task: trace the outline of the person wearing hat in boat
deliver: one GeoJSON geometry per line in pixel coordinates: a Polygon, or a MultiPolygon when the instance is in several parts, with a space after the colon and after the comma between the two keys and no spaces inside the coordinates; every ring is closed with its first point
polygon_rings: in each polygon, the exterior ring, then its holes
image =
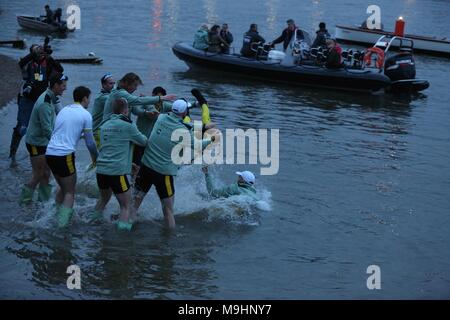
{"type": "Polygon", "coordinates": [[[100,147],[100,126],[103,120],[103,115],[105,103],[115,84],[115,80],[111,74],[105,74],[101,79],[101,84],[102,88],[95,98],[93,107],[91,111],[92,116],[93,120],[93,128],[92,128],[94,135],[95,141],[98,148],[100,147]]]}
{"type": "Polygon", "coordinates": [[[326,42],[327,39],[331,38],[331,37],[327,29],[326,30],[326,25],[324,22],[320,22],[319,25],[319,29],[320,30],[316,31],[316,38],[313,43],[312,46],[312,48],[317,48],[321,47],[325,48],[327,47],[326,42]]]}
{"type": "Polygon", "coordinates": [[[194,40],[193,47],[197,49],[206,51],[208,49],[209,45],[208,35],[209,29],[207,25],[203,24],[197,31],[194,36],[194,40]]]}
{"type": "Polygon", "coordinates": [[[270,43],[269,43],[272,47],[277,44],[279,43],[283,43],[283,48],[285,52],[288,47],[290,42],[291,42],[293,35],[297,32],[298,41],[299,40],[304,39],[304,37],[303,32],[299,29],[296,27],[294,19],[290,19],[286,21],[288,27],[284,29],[281,35],[270,43]]]}
{"type": "Polygon", "coordinates": [[[260,36],[258,32],[258,28],[257,24],[253,23],[250,26],[249,31],[247,31],[244,35],[243,41],[243,45],[241,51],[241,55],[245,57],[252,58],[256,57],[257,53],[255,49],[254,45],[257,44],[261,45],[265,43],[265,39],[261,36],[260,36]]]}
{"type": "MultiPolygon", "coordinates": [[[[160,114],[156,122],[152,131],[142,159],[142,164],[135,180],[135,194],[133,198],[134,205],[133,210],[132,219],[136,218],[136,213],[149,190],[154,184],[161,203],[162,209],[166,223],[169,228],[175,228],[174,209],[174,196],[175,192],[174,183],[174,179],[179,169],[182,164],[173,162],[172,154],[175,147],[181,147],[194,148],[195,143],[197,143],[190,125],[183,122],[188,110],[188,104],[185,100],[179,99],[174,102],[172,106],[172,111],[166,114],[160,114]],[[191,137],[188,139],[173,140],[172,136],[175,131],[181,133],[185,132],[191,137]]],[[[201,144],[203,149],[216,140],[213,135],[211,138],[201,140],[201,144]]]]}
{"type": "Polygon", "coordinates": [[[335,39],[328,39],[327,38],[326,43],[328,50],[327,60],[326,63],[326,67],[330,69],[337,69],[342,68],[342,49],[337,43],[335,39]]]}
{"type": "Polygon", "coordinates": [[[215,198],[225,198],[236,195],[247,195],[257,199],[256,189],[254,187],[255,181],[255,177],[253,173],[249,171],[236,172],[238,179],[236,183],[228,185],[224,187],[220,188],[215,188],[212,179],[211,175],[209,174],[208,167],[204,166],[202,170],[205,176],[206,186],[209,195],[215,198]]]}

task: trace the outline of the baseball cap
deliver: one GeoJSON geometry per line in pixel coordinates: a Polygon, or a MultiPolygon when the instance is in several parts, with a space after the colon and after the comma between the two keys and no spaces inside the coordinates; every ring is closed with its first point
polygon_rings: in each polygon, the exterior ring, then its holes
{"type": "Polygon", "coordinates": [[[236,174],[242,177],[244,181],[248,183],[253,185],[255,182],[255,177],[253,173],[249,171],[244,171],[242,172],[236,172],[236,174]]]}
{"type": "Polygon", "coordinates": [[[188,107],[188,103],[185,100],[179,99],[172,104],[172,110],[174,113],[181,114],[187,112],[188,107]]]}

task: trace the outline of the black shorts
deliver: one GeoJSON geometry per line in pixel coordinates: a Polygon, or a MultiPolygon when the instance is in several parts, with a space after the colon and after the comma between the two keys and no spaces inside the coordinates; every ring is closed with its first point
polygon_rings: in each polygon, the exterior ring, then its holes
{"type": "Polygon", "coordinates": [[[114,194],[119,194],[127,192],[129,190],[130,186],[128,179],[126,175],[106,175],[97,173],[97,184],[99,188],[99,189],[104,190],[111,188],[114,194]]]}
{"type": "Polygon", "coordinates": [[[47,163],[53,174],[60,177],[67,177],[72,175],[76,173],[75,162],[75,152],[65,156],[58,156],[46,155],[47,163]]]}
{"type": "Polygon", "coordinates": [[[26,142],[26,147],[30,155],[30,157],[40,156],[41,155],[45,155],[47,146],[37,146],[31,145],[27,143],[26,142]]]}
{"type": "Polygon", "coordinates": [[[144,165],[142,165],[137,175],[135,182],[135,186],[136,190],[146,193],[149,191],[152,185],[155,185],[158,195],[160,199],[165,199],[173,196],[175,192],[173,176],[163,175],[149,168],[144,165]]]}
{"type": "Polygon", "coordinates": [[[141,166],[141,161],[144,154],[145,148],[146,147],[137,146],[139,145],[134,145],[133,148],[133,158],[132,162],[137,165],[140,166],[141,166]]]}

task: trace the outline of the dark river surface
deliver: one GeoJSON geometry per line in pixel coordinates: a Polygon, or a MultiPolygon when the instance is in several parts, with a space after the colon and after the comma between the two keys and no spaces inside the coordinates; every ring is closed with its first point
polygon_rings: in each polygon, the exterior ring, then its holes
{"type": "MultiPolygon", "coordinates": [[[[145,84],[137,92],[149,94],[154,86],[160,85],[181,97],[189,97],[192,87],[200,88],[209,100],[213,119],[222,128],[280,129],[279,173],[271,176],[259,175],[259,165],[224,165],[211,168],[218,183],[232,183],[235,179],[234,171],[249,168],[257,173],[257,186],[262,198],[257,204],[241,199],[208,200],[200,165],[182,168],[176,180],[176,207],[177,231],[169,235],[162,227],[162,215],[156,191],[150,192],[141,210],[142,220],[130,234],[117,233],[111,224],[89,225],[86,217],[95,204],[95,177],[85,171],[89,156],[81,143],[77,154],[79,181],[75,220],[67,230],[58,230],[53,226],[53,203],[22,208],[17,204],[21,187],[31,174],[28,156],[23,143],[18,151],[19,168],[9,169],[8,155],[11,130],[15,123],[17,106],[14,101],[0,111],[0,214],[0,298],[87,299],[147,298],[156,299],[327,299],[450,298],[450,59],[416,55],[418,77],[430,80],[431,88],[416,96],[373,95],[279,85],[211,72],[191,71],[171,53],[171,45],[180,40],[192,41],[194,33],[202,23],[228,22],[235,37],[235,46],[240,48],[243,33],[253,21],[258,23],[261,34],[268,40],[274,39],[284,29],[286,18],[294,18],[303,29],[313,32],[320,21],[325,21],[333,34],[335,24],[355,25],[366,19],[367,1],[293,1],[139,0],[127,1],[75,1],[81,7],[81,28],[64,39],[54,39],[51,43],[55,55],[84,55],[91,51],[105,60],[102,65],[64,65],[70,83],[62,101],[70,104],[72,90],[79,85],[87,85],[94,93],[99,90],[101,76],[109,71],[117,78],[130,71],[138,72],[145,84]],[[67,266],[77,264],[81,270],[81,290],[67,290],[67,266]],[[368,290],[366,269],[375,264],[381,269],[381,290],[368,290]]],[[[402,15],[407,23],[407,32],[426,35],[450,36],[450,2],[442,0],[391,1],[379,0],[385,29],[392,29],[396,17],[402,15]]],[[[44,1],[0,1],[0,38],[25,38],[28,44],[42,41],[44,37],[19,29],[15,14],[36,15],[43,12],[44,1]]],[[[18,58],[27,52],[1,47],[0,53],[18,58]]],[[[72,1],[48,1],[52,7],[70,5],[72,1]]],[[[119,209],[114,198],[106,210],[111,214],[119,209]]]]}

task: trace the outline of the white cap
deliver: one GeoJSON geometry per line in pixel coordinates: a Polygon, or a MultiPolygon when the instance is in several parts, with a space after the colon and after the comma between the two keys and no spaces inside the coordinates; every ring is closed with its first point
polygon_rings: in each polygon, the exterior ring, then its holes
{"type": "Polygon", "coordinates": [[[188,103],[185,100],[179,99],[172,104],[172,110],[173,112],[178,114],[182,114],[186,112],[188,107],[188,103]]]}
{"type": "Polygon", "coordinates": [[[249,171],[244,171],[242,172],[236,172],[236,174],[242,177],[244,181],[248,183],[253,185],[255,182],[255,177],[253,173],[249,171]]]}

